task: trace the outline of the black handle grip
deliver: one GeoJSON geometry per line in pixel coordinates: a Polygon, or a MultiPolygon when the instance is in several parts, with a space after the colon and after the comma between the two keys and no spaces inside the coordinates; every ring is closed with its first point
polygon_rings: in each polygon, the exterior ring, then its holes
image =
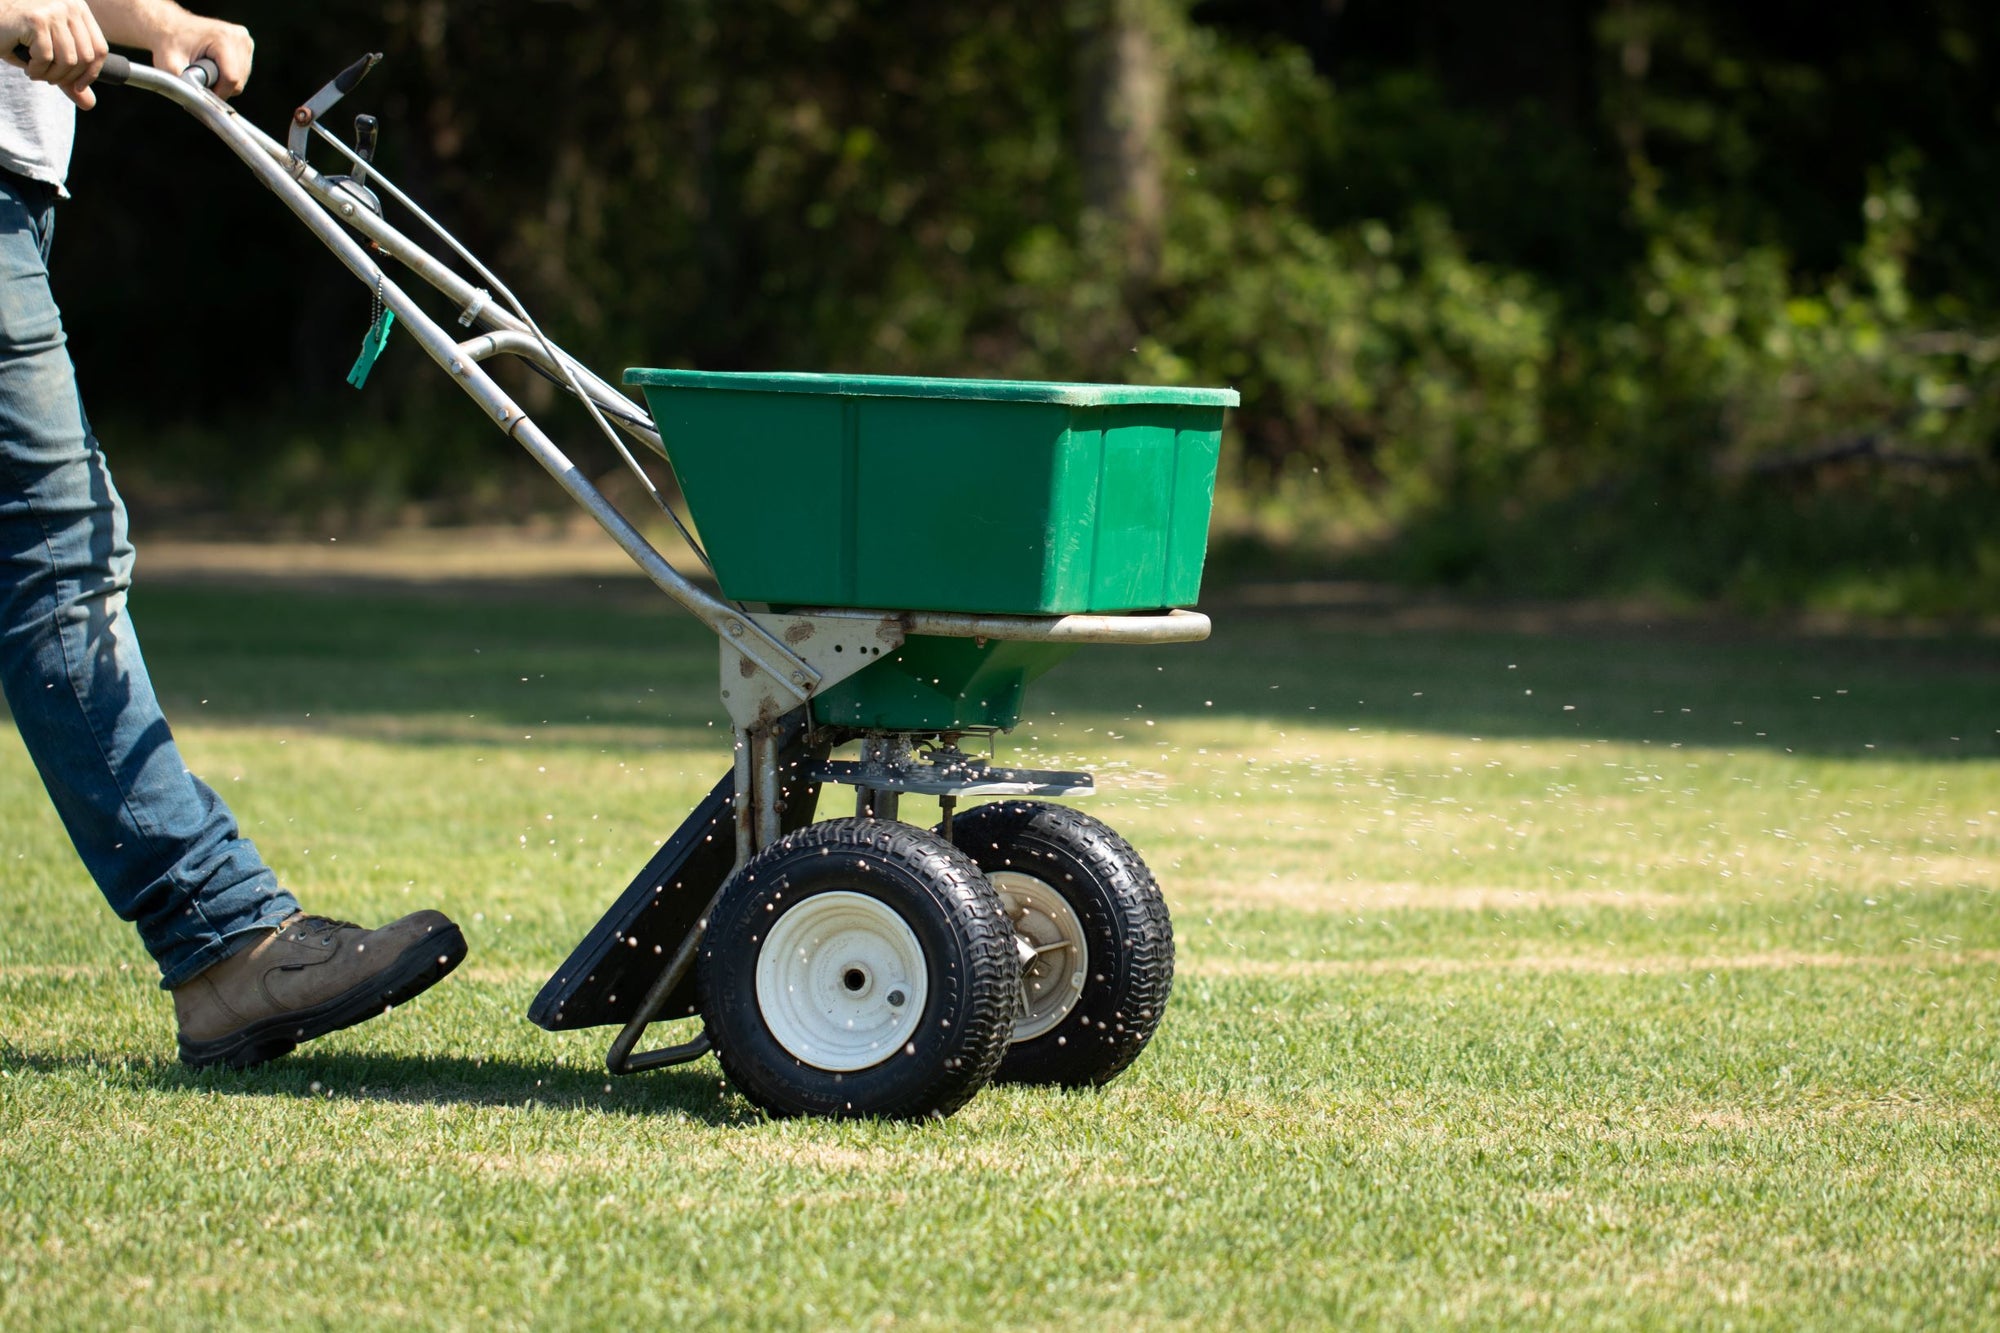
{"type": "MultiPolygon", "coordinates": [[[[93,84],[113,86],[123,85],[128,81],[131,65],[127,57],[114,53],[107,55],[93,84]]],[[[219,80],[219,69],[215,62],[205,57],[195,61],[184,74],[191,72],[198,76],[194,81],[204,88],[213,88],[219,80]]],[[[26,45],[16,44],[12,55],[25,66],[31,59],[31,52],[26,45]]]]}
{"type": "Polygon", "coordinates": [[[332,82],[333,87],[343,95],[351,91],[382,58],[381,53],[372,53],[363,56],[341,72],[332,82]]]}

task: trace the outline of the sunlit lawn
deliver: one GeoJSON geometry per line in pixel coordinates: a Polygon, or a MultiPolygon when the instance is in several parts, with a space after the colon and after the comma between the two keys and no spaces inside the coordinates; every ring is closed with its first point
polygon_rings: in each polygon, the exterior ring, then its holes
{"type": "Polygon", "coordinates": [[[225,793],[310,909],[371,921],[434,904],[464,920],[473,954],[454,978],[410,1007],[249,1074],[183,1072],[173,1061],[170,1009],[142,952],[85,879],[11,730],[0,739],[0,1327],[313,1321],[329,1325],[1200,1326],[1521,1321],[1946,1326],[2000,1322],[2000,647],[1989,641],[1812,638],[1711,630],[1507,632],[1473,623],[1403,626],[1317,610],[1216,612],[1217,638],[1201,647],[1085,651],[1030,693],[1032,718],[1002,752],[1100,773],[1093,805],[1156,866],[1176,915],[1181,970],[1164,1029],[1132,1073],[1097,1095],[990,1088],[953,1120],[921,1126],[764,1121],[720,1084],[715,1064],[607,1081],[601,1033],[543,1034],[523,1014],[544,978],[727,762],[709,640],[664,604],[586,582],[507,592],[143,588],[137,617],[191,763],[225,793]]]}

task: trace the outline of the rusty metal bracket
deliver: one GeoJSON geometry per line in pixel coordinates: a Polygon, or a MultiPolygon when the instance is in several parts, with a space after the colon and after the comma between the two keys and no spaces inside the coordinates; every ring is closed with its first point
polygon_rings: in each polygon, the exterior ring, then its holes
{"type": "Polygon", "coordinates": [[[742,618],[750,623],[741,635],[732,630],[720,640],[721,699],[732,720],[736,761],[736,799],[737,867],[778,838],[781,825],[777,730],[781,722],[817,691],[852,676],[902,645],[905,631],[893,616],[861,618],[745,612],[742,618]],[[780,644],[808,669],[781,681],[750,656],[743,642],[753,630],[780,644]]]}
{"type": "Polygon", "coordinates": [[[749,633],[720,636],[721,697],[737,730],[760,730],[798,706],[801,697],[839,683],[902,646],[906,635],[900,620],[892,615],[860,617],[752,612],[742,616],[818,674],[817,681],[799,671],[784,681],[776,678],[738,646],[749,633]]]}

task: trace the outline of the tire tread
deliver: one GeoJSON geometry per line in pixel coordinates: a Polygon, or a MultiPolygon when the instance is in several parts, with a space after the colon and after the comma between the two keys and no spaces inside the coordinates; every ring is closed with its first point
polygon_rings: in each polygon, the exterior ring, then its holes
{"type": "Polygon", "coordinates": [[[1114,1006],[1102,1036],[1090,1041],[1053,1042],[1072,1025],[1069,1019],[1045,1036],[1010,1047],[996,1076],[1002,1081],[1087,1086],[1102,1085],[1119,1076],[1139,1057],[1159,1025],[1172,990],[1175,960],[1171,915],[1153,874],[1129,842],[1102,821],[1074,808],[1027,800],[1001,800],[972,808],[955,820],[954,839],[988,872],[1006,869],[1034,870],[1032,865],[1015,863],[1022,854],[1058,852],[1078,862],[1098,879],[1113,915],[1112,934],[1121,957],[1115,961],[1114,1006]]]}

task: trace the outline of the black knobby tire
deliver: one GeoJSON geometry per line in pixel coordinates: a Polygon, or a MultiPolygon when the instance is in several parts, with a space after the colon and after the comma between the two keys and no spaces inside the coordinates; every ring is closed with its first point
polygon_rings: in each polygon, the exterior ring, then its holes
{"type": "Polygon", "coordinates": [[[1069,1013],[1053,1029],[1011,1044],[995,1078],[1012,1082],[1077,1086],[1100,1085],[1118,1076],[1138,1057],[1158,1027],[1173,984],[1174,958],[1172,926],[1167,906],[1149,869],[1123,837],[1095,818],[1070,808],[1032,801],[1000,801],[973,808],[955,819],[952,840],[990,875],[1011,870],[1040,880],[1063,896],[1082,928],[1090,954],[1081,991],[1069,1013]]]}
{"type": "Polygon", "coordinates": [[[1012,933],[992,886],[972,860],[924,829],[891,821],[851,818],[821,822],[786,836],[753,858],[725,891],[707,927],[699,955],[698,974],[705,1026],[729,1081],[753,1103],[774,1114],[914,1119],[950,1115],[989,1081],[1006,1050],[1020,969],[1012,933]],[[916,1028],[906,1043],[869,1067],[847,1070],[821,1067],[785,1048],[758,996],[758,966],[763,944],[789,913],[830,892],[853,894],[890,906],[920,945],[926,990],[916,1028]]]}

